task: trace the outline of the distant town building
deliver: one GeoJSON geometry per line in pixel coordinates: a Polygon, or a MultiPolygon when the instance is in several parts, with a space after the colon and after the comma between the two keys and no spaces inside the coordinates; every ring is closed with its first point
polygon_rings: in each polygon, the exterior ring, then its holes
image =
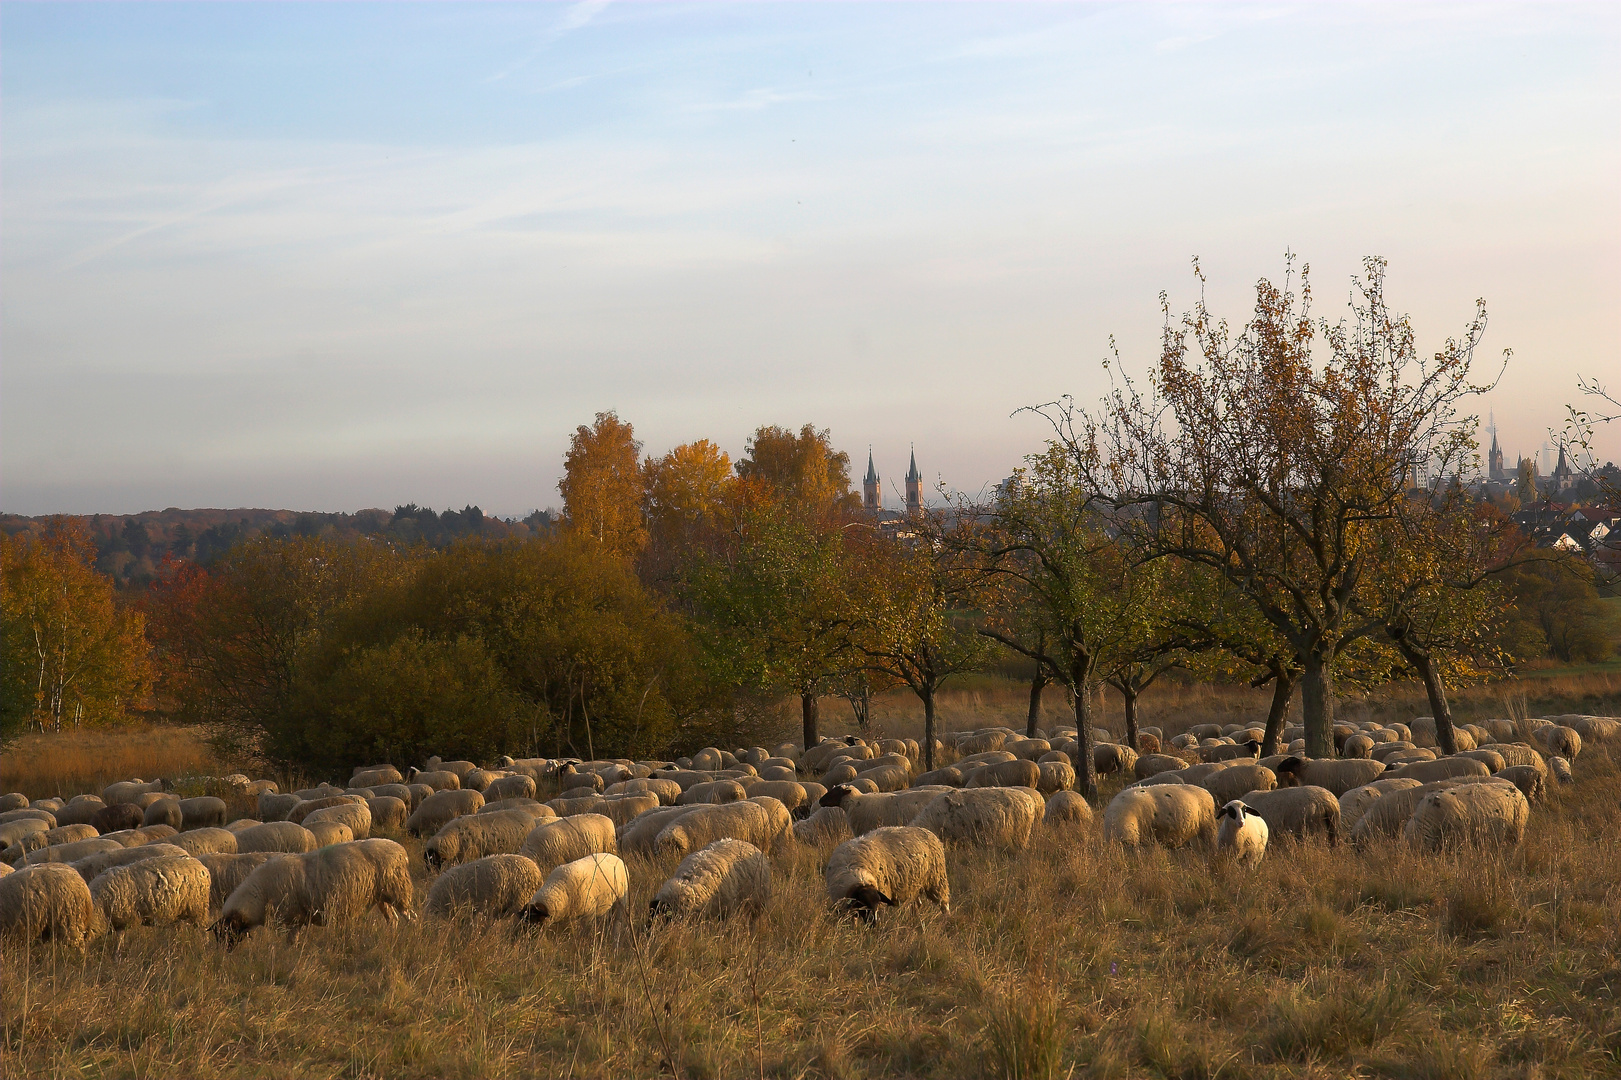
{"type": "Polygon", "coordinates": [[[911,457],[910,467],[905,479],[906,487],[906,507],[908,514],[921,512],[923,506],[922,493],[922,475],[916,463],[914,446],[911,457]]]}
{"type": "Polygon", "coordinates": [[[863,507],[869,514],[878,514],[882,508],[882,502],[880,478],[875,468],[871,447],[869,447],[869,459],[868,466],[863,483],[863,507]]]}
{"type": "Polygon", "coordinates": [[[1494,424],[1492,430],[1492,441],[1488,458],[1488,480],[1496,482],[1505,482],[1514,478],[1506,472],[1504,466],[1504,454],[1499,444],[1494,424]]]}

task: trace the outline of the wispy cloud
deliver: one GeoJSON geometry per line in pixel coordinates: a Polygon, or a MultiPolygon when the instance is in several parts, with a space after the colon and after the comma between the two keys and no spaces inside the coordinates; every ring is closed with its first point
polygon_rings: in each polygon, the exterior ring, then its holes
{"type": "Polygon", "coordinates": [[[591,24],[608,6],[611,0],[582,0],[565,8],[561,18],[543,32],[531,50],[519,59],[487,76],[482,82],[492,83],[504,80],[526,67],[564,37],[591,24]]]}

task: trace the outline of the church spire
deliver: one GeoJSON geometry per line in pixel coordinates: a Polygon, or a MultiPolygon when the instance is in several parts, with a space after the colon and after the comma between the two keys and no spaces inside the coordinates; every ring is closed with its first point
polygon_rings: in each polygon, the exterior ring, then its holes
{"type": "Polygon", "coordinates": [[[871,447],[869,445],[869,460],[867,472],[863,482],[863,507],[869,513],[877,514],[881,509],[882,503],[880,479],[874,464],[871,447]]]}
{"type": "Polygon", "coordinates": [[[922,475],[916,463],[914,445],[911,456],[910,467],[905,479],[907,512],[916,513],[922,511],[922,475]]]}
{"type": "Polygon", "coordinates": [[[875,468],[871,446],[869,446],[869,461],[867,471],[864,480],[865,483],[876,483],[879,478],[875,468]]]}

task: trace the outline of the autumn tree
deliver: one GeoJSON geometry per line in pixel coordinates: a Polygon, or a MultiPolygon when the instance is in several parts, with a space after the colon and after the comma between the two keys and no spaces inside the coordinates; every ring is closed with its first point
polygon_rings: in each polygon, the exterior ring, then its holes
{"type": "Polygon", "coordinates": [[[111,579],[95,570],[96,547],[82,521],[58,516],[39,535],[26,538],[0,537],[0,639],[5,651],[0,740],[32,727],[42,731],[59,731],[67,724],[108,724],[122,721],[150,690],[151,672],[143,614],[116,603],[111,579]]]}
{"type": "Polygon", "coordinates": [[[597,413],[593,426],[580,425],[571,438],[565,461],[565,474],[558,487],[564,499],[564,511],[570,529],[598,543],[614,554],[632,556],[641,550],[648,540],[647,528],[643,518],[644,479],[639,458],[641,444],[635,440],[632,425],[619,420],[615,411],[597,413]]]}
{"type": "Polygon", "coordinates": [[[1393,521],[1417,473],[1457,469],[1470,442],[1457,408],[1476,388],[1468,382],[1473,355],[1486,326],[1483,303],[1462,334],[1428,358],[1418,352],[1410,322],[1386,302],[1384,261],[1367,259],[1346,318],[1334,324],[1311,316],[1309,274],[1302,271],[1297,293],[1290,273],[1281,287],[1263,279],[1257,286],[1253,315],[1237,333],[1210,312],[1203,301],[1177,320],[1161,296],[1166,318],[1161,355],[1146,392],[1129,381],[1115,390],[1095,416],[1063,403],[1045,409],[1072,458],[1113,505],[1132,511],[1117,518],[1146,550],[1199,563],[1225,575],[1289,644],[1299,661],[1308,754],[1331,757],[1335,662],[1344,648],[1380,627],[1378,620],[1358,613],[1356,599],[1368,584],[1377,531],[1393,521]]]}
{"type": "Polygon", "coordinates": [[[736,471],[740,477],[765,483],[787,503],[814,513],[834,515],[859,510],[859,497],[851,491],[848,453],[834,449],[829,440],[830,432],[806,423],[798,433],[776,426],[761,426],[748,440],[745,457],[737,462],[736,471]]]}

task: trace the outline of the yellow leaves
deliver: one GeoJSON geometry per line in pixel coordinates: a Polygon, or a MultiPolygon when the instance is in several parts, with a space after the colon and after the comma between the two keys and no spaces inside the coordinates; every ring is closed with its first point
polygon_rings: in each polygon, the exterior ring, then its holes
{"type": "Polygon", "coordinates": [[[619,555],[632,555],[646,545],[647,531],[642,515],[643,477],[639,462],[640,444],[635,440],[632,425],[619,420],[615,412],[597,413],[594,425],[577,427],[565,459],[565,478],[559,483],[569,527],[619,555]]]}

